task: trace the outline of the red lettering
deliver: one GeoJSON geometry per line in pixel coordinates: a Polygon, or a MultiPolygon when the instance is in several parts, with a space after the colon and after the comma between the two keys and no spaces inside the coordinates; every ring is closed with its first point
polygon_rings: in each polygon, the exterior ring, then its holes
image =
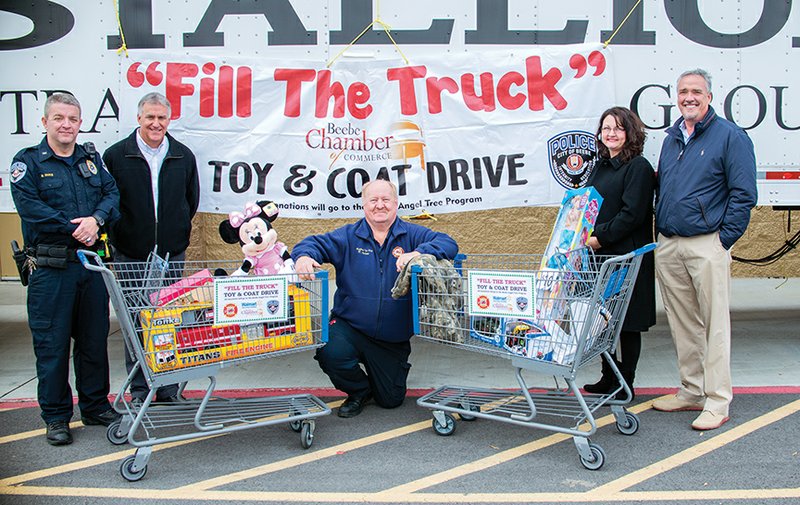
{"type": "Polygon", "coordinates": [[[417,114],[416,96],[414,86],[414,79],[426,77],[427,69],[425,66],[412,66],[410,67],[393,68],[387,70],[387,80],[392,81],[398,81],[400,98],[401,114],[408,115],[413,115],[417,114]]]}
{"type": "Polygon", "coordinates": [[[447,91],[450,93],[456,93],[460,90],[455,80],[449,77],[444,77],[440,78],[434,77],[430,77],[426,79],[426,88],[428,99],[428,109],[431,114],[437,114],[442,112],[442,106],[441,95],[442,91],[447,91]]]}
{"type": "Polygon", "coordinates": [[[474,76],[471,74],[464,74],[461,76],[462,98],[469,109],[475,111],[485,111],[489,112],[495,110],[493,75],[489,72],[485,72],[480,75],[481,91],[481,96],[477,96],[474,84],[474,76]]]}
{"type": "Polygon", "coordinates": [[[546,74],[542,75],[541,61],[539,56],[531,56],[526,59],[527,86],[528,90],[529,108],[534,111],[540,111],[544,109],[544,98],[546,97],[557,110],[562,110],[567,107],[567,102],[560,93],[556,90],[555,86],[562,77],[562,73],[556,68],[551,68],[546,74]]]}
{"type": "Polygon", "coordinates": [[[317,73],[316,92],[316,104],[315,113],[316,117],[321,118],[327,117],[329,101],[333,98],[334,103],[333,118],[340,118],[344,116],[345,102],[344,89],[342,84],[338,82],[331,83],[331,70],[322,70],[317,73]]]}
{"type": "Polygon", "coordinates": [[[509,110],[516,110],[524,104],[525,100],[524,94],[518,93],[513,95],[509,92],[512,85],[521,86],[525,83],[525,79],[523,75],[517,72],[508,72],[502,76],[498,82],[497,91],[497,98],[499,103],[505,108],[509,110]]]}
{"type": "Polygon", "coordinates": [[[359,106],[367,103],[370,97],[370,91],[368,86],[361,82],[356,82],[348,87],[347,100],[348,109],[353,118],[358,119],[366,119],[371,113],[373,108],[370,104],[363,107],[359,106]]]}
{"type": "Polygon", "coordinates": [[[279,68],[275,70],[274,77],[275,81],[282,81],[286,82],[286,89],[284,109],[284,115],[287,117],[299,117],[301,109],[301,98],[302,82],[310,82],[314,80],[316,76],[316,71],[309,69],[281,69],[279,68]]]}
{"type": "Polygon", "coordinates": [[[233,82],[234,76],[233,67],[226,65],[224,65],[219,68],[218,84],[218,113],[219,117],[227,118],[233,116],[233,82]]]}
{"type": "Polygon", "coordinates": [[[187,63],[167,63],[166,78],[166,88],[165,95],[171,105],[172,112],[171,119],[179,118],[181,114],[181,101],[183,96],[191,96],[194,92],[194,85],[182,82],[185,77],[195,77],[198,73],[198,69],[196,65],[187,63]]]}
{"type": "Polygon", "coordinates": [[[236,113],[238,117],[250,117],[252,113],[252,70],[248,67],[242,66],[237,71],[236,94],[236,113]]]}
{"type": "MultiPolygon", "coordinates": [[[[199,113],[201,117],[212,117],[214,114],[214,101],[215,83],[213,78],[202,78],[200,81],[200,94],[199,113]]],[[[203,73],[207,75],[211,75],[216,71],[216,66],[212,63],[205,63],[202,68],[203,73]]]]}

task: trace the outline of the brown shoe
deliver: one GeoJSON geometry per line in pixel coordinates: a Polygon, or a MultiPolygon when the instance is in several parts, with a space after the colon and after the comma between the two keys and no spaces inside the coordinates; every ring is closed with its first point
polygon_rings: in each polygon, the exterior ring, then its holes
{"type": "Polygon", "coordinates": [[[696,430],[701,431],[717,429],[729,420],[729,416],[714,413],[708,410],[703,410],[703,412],[692,422],[691,427],[696,430]]]}
{"type": "Polygon", "coordinates": [[[664,412],[693,411],[702,411],[704,403],[682,399],[676,395],[673,395],[668,397],[656,399],[653,403],[653,409],[664,412]]]}

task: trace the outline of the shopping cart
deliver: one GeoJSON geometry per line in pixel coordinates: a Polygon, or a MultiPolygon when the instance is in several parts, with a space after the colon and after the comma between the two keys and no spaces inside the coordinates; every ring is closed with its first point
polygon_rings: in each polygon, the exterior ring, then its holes
{"type": "Polygon", "coordinates": [[[510,359],[520,388],[514,391],[457,386],[443,386],[417,400],[418,405],[432,409],[434,431],[441,436],[451,435],[456,427],[455,412],[464,422],[484,418],[572,435],[582,464],[593,471],[603,466],[606,457],[604,449],[588,440],[597,430],[595,414],[601,406],[610,405],[619,433],[632,436],[639,428],[639,417],[623,407],[632,400],[632,393],[611,357],[616,345],[643,255],[655,249],[654,243],[625,255],[613,257],[596,256],[587,248],[558,255],[555,268],[542,267],[541,256],[501,255],[458,256],[455,269],[413,267],[411,280],[414,332],[419,337],[458,348],[510,359]],[[585,394],[575,384],[578,370],[599,356],[607,361],[621,385],[609,394],[585,394]],[[527,387],[522,370],[552,375],[556,385],[552,388],[535,389],[527,387]]]}
{"type": "Polygon", "coordinates": [[[104,265],[99,256],[89,251],[79,251],[80,260],[87,269],[101,273],[117,316],[126,346],[135,364],[112,405],[122,418],[108,427],[107,439],[115,445],[129,443],[138,449],[121,462],[120,472],[127,481],[137,481],[144,477],[154,445],[173,442],[287,422],[293,431],[300,433],[301,446],[306,449],[312,445],[316,418],[332,412],[327,405],[312,394],[231,399],[212,396],[216,385],[216,376],[223,368],[254,360],[277,357],[322,346],[327,340],[328,288],[327,272],[319,271],[314,280],[299,282],[293,275],[224,277],[218,268],[232,273],[241,262],[170,262],[152,253],[147,262],[104,265]],[[163,403],[154,400],[158,387],[177,383],[182,394],[187,382],[197,379],[209,379],[203,398],[184,400],[180,393],[178,402],[163,403]],[[125,395],[135,374],[140,369],[151,391],[143,401],[126,399],[125,395]]]}

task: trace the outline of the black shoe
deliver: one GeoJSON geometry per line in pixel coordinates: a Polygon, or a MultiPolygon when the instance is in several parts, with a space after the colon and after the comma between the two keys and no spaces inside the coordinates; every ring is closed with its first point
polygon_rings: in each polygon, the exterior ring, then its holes
{"type": "Polygon", "coordinates": [[[363,409],[365,404],[372,398],[372,394],[369,392],[360,396],[349,395],[342,405],[339,407],[337,415],[343,418],[350,418],[359,415],[363,409]]]}
{"type": "Polygon", "coordinates": [[[87,426],[94,425],[99,425],[108,426],[122,417],[112,408],[111,408],[101,413],[93,415],[89,414],[82,414],[81,419],[82,423],[87,426]]]}
{"type": "Polygon", "coordinates": [[[583,389],[588,393],[595,394],[608,394],[614,391],[617,387],[617,380],[614,378],[610,378],[604,374],[599,381],[593,384],[588,384],[584,385],[583,389]]]}
{"type": "Polygon", "coordinates": [[[187,400],[183,395],[175,393],[177,394],[167,397],[157,397],[154,403],[161,404],[168,404],[183,403],[187,401],[187,400]]]}
{"type": "Polygon", "coordinates": [[[46,433],[46,438],[48,443],[53,446],[68,445],[72,443],[73,441],[68,421],[55,421],[47,424],[46,433]]]}

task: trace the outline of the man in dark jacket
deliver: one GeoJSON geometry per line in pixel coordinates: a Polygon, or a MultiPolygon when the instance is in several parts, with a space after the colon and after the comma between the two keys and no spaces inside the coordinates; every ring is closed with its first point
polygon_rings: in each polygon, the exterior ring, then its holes
{"type": "MultiPolygon", "coordinates": [[[[139,101],[137,119],[140,126],[127,137],[108,148],[102,158],[119,187],[121,219],[109,230],[116,262],[144,262],[156,246],[158,254],[163,257],[169,253],[170,263],[183,261],[189,244],[193,218],[197,210],[199,201],[199,185],[196,160],[191,150],[167,133],[171,112],[170,102],[160,93],[149,93],[139,101]]],[[[148,387],[140,371],[131,383],[131,393],[134,398],[142,399],[147,395],[148,387]]],[[[156,401],[177,401],[177,386],[159,388],[156,401]]],[[[126,366],[130,372],[134,364],[129,352],[125,352],[126,366]]],[[[133,275],[137,267],[131,267],[130,271],[133,275]]]]}
{"type": "Polygon", "coordinates": [[[666,313],[677,352],[681,386],[677,395],[654,401],[654,409],[667,412],[693,410],[702,412],[691,424],[698,431],[718,428],[727,421],[732,394],[730,367],[730,316],[729,312],[731,247],[744,233],[757,200],[755,155],[752,142],[742,128],[716,115],[710,104],[712,98],[710,76],[702,69],[682,73],[677,85],[677,103],[682,116],[667,132],[660,155],[657,174],[656,228],[659,246],[656,252],[656,269],[666,313]]]}
{"type": "Polygon", "coordinates": [[[341,417],[354,417],[362,411],[364,403],[372,398],[383,408],[395,408],[403,402],[406,392],[406,381],[409,369],[410,339],[412,335],[410,294],[393,300],[391,291],[400,270],[413,258],[421,254],[430,254],[439,259],[453,259],[459,250],[456,242],[448,235],[397,219],[398,198],[395,186],[387,180],[378,179],[364,185],[362,195],[365,217],[353,224],[343,226],[326,234],[307,237],[294,247],[292,256],[301,279],[313,279],[313,271],[323,263],[331,263],[335,267],[337,288],[332,309],[328,344],[318,349],[315,357],[336,388],[349,394],[337,413],[341,417]]]}

